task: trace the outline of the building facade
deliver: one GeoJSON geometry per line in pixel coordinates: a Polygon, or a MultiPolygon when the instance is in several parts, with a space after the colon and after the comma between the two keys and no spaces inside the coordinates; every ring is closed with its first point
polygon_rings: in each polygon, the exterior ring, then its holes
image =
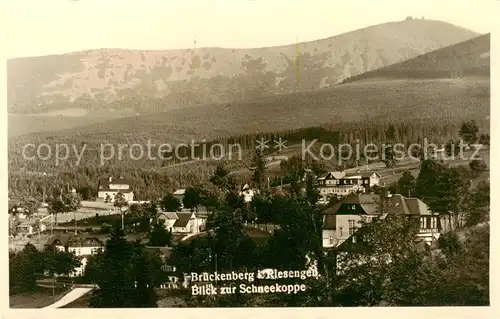
{"type": "Polygon", "coordinates": [[[109,202],[114,202],[115,198],[118,193],[123,193],[124,197],[127,202],[134,202],[134,193],[130,186],[130,182],[122,177],[118,178],[109,177],[107,178],[103,178],[99,180],[98,191],[98,198],[103,201],[109,200],[109,202]]]}
{"type": "Polygon", "coordinates": [[[81,265],[74,270],[69,276],[72,277],[78,277],[83,275],[84,273],[88,258],[89,257],[98,253],[104,249],[104,243],[97,238],[91,236],[69,235],[60,235],[52,238],[44,245],[49,246],[54,246],[57,250],[72,253],[76,256],[80,257],[81,265]]]}
{"type": "Polygon", "coordinates": [[[402,214],[410,218],[418,219],[419,223],[419,228],[417,236],[424,242],[429,244],[438,239],[440,235],[444,230],[441,226],[441,219],[430,211],[427,205],[417,198],[407,198],[399,194],[389,194],[385,196],[366,194],[351,194],[340,202],[324,211],[323,242],[323,247],[328,248],[337,247],[347,240],[355,241],[355,232],[366,222],[371,222],[376,219],[383,218],[391,214],[402,214]]]}
{"type": "Polygon", "coordinates": [[[157,221],[165,227],[169,231],[175,234],[179,234],[192,235],[197,234],[204,231],[207,215],[202,212],[192,212],[188,210],[183,210],[179,212],[159,212],[157,216],[157,221]]]}
{"type": "Polygon", "coordinates": [[[347,173],[339,171],[329,172],[316,178],[318,188],[320,195],[320,202],[327,203],[331,197],[343,197],[357,193],[364,193],[368,187],[379,185],[380,181],[380,177],[377,173],[365,171],[364,172],[358,171],[355,173],[347,173]]]}

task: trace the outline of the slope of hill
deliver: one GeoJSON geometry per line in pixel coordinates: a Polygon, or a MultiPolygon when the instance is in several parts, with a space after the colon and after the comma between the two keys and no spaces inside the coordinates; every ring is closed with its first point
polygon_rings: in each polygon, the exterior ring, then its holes
{"type": "Polygon", "coordinates": [[[113,143],[143,143],[150,139],[153,143],[174,143],[194,139],[199,140],[203,139],[210,140],[218,137],[252,133],[273,132],[325,124],[329,122],[368,120],[400,121],[429,120],[435,121],[440,119],[457,123],[464,120],[475,119],[483,122],[490,114],[490,82],[486,80],[465,81],[449,80],[402,81],[354,83],[338,86],[327,90],[278,95],[261,98],[246,102],[189,107],[179,110],[118,119],[68,130],[27,135],[10,141],[15,144],[36,140],[69,141],[73,142],[97,141],[113,143]]]}
{"type": "Polygon", "coordinates": [[[326,39],[294,45],[252,49],[234,49],[208,48],[162,51],[138,51],[115,49],[105,49],[50,56],[15,59],[8,61],[8,109],[10,113],[24,114],[45,112],[69,108],[83,108],[88,110],[109,109],[129,109],[135,112],[160,112],[188,105],[222,103],[238,100],[249,100],[268,95],[314,90],[334,85],[346,78],[415,57],[421,54],[476,37],[476,33],[444,22],[418,19],[387,23],[350,32],[326,39]]]}
{"type": "Polygon", "coordinates": [[[371,71],[361,74],[355,76],[344,80],[343,83],[349,83],[361,80],[372,79],[395,79],[410,78],[425,79],[448,78],[483,77],[490,77],[490,34],[486,34],[472,39],[434,51],[424,54],[412,59],[371,71]]]}

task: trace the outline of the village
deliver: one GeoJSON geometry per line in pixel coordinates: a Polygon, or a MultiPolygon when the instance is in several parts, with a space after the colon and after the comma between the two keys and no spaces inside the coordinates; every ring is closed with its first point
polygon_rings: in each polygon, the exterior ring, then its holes
{"type": "MultiPolygon", "coordinates": [[[[27,214],[21,202],[14,199],[9,199],[9,249],[14,252],[23,250],[28,242],[41,251],[53,246],[60,251],[72,253],[81,260],[81,264],[68,274],[60,275],[61,279],[40,276],[38,282],[41,287],[65,286],[70,282],[73,287],[86,287],[87,283],[75,284],[84,274],[88,258],[104,250],[112,225],[119,224],[126,234],[127,240],[143,243],[148,250],[160,253],[163,263],[162,270],[167,273],[167,279],[157,287],[163,290],[187,289],[190,285],[190,274],[180,272],[170,259],[173,247],[207,234],[207,221],[214,212],[214,208],[206,207],[192,199],[194,190],[191,186],[179,189],[168,195],[168,204],[161,198],[156,201],[137,201],[134,197],[133,182],[121,177],[108,176],[99,180],[96,200],[82,200],[74,211],[55,214],[50,214],[48,204],[41,202],[33,214],[27,214]],[[159,203],[149,215],[148,230],[140,227],[140,221],[134,217],[134,210],[153,202],[159,203]],[[152,228],[159,226],[166,233],[170,234],[171,239],[157,244],[151,240],[152,228]]],[[[405,159],[398,162],[395,167],[387,168],[383,162],[375,162],[368,165],[341,170],[327,172],[317,175],[311,169],[305,169],[302,177],[298,184],[305,193],[307,179],[311,177],[318,192],[318,203],[322,208],[322,246],[325,250],[340,249],[347,244],[355,243],[361,223],[382,219],[388,214],[403,215],[419,221],[418,238],[422,245],[429,246],[435,244],[441,235],[453,230],[455,224],[464,224],[463,216],[454,221],[444,215],[434,214],[427,204],[411,194],[391,193],[387,187],[391,182],[400,178],[404,172],[418,176],[419,160],[405,159]],[[381,201],[387,204],[386,210],[382,216],[379,207],[381,201]]],[[[279,228],[279,224],[255,219],[244,221],[244,228],[251,237],[269,237],[279,228]]],[[[238,194],[245,206],[251,207],[254,198],[262,191],[249,183],[239,186],[238,194]]],[[[270,172],[277,163],[288,160],[288,156],[265,158],[270,172]]],[[[290,185],[280,185],[270,189],[278,194],[289,191],[290,185]]],[[[75,188],[68,188],[67,194],[77,196],[75,188]]],[[[488,148],[481,151],[486,159],[488,148]]],[[[477,178],[481,180],[487,176],[483,174],[477,178]]],[[[87,291],[93,288],[81,288],[87,291]]]]}

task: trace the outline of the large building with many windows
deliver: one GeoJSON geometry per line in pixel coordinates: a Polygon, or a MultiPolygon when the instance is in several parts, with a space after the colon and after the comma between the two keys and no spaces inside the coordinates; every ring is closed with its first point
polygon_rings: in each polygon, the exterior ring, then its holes
{"type": "Polygon", "coordinates": [[[358,171],[354,173],[348,173],[341,171],[337,171],[335,172],[329,172],[317,177],[317,184],[320,195],[320,202],[328,202],[329,198],[334,197],[343,197],[357,193],[364,193],[368,187],[372,187],[379,184],[380,180],[380,177],[378,173],[366,171],[358,171]]]}
{"type": "Polygon", "coordinates": [[[323,247],[328,248],[335,247],[347,240],[356,241],[355,233],[360,227],[362,222],[370,222],[379,218],[384,218],[390,214],[402,214],[411,218],[418,218],[420,222],[418,235],[424,242],[429,243],[438,238],[443,228],[441,220],[430,211],[427,205],[417,198],[408,198],[398,194],[388,194],[383,196],[370,194],[351,194],[335,205],[324,210],[323,243],[323,247]]]}

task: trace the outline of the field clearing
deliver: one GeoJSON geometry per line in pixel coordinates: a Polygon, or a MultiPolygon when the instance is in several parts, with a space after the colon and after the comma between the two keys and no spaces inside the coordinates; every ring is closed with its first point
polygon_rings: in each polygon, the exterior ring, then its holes
{"type": "Polygon", "coordinates": [[[69,290],[65,288],[56,289],[56,292],[54,296],[52,294],[52,289],[38,288],[31,292],[24,293],[12,295],[9,298],[9,304],[10,308],[42,308],[47,306],[55,302],[63,297],[69,290]]]}

